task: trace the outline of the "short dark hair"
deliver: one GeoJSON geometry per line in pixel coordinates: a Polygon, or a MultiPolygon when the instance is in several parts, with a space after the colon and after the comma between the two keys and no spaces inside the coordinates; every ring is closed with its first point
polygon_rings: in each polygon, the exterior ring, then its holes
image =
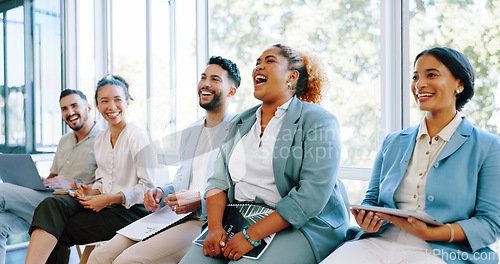
{"type": "Polygon", "coordinates": [[[62,98],[72,94],[76,94],[79,95],[80,98],[87,102],[87,97],[79,90],[68,89],[64,89],[60,94],[60,98],[59,100],[60,102],[62,98]]]}
{"type": "Polygon", "coordinates": [[[234,82],[236,88],[240,87],[241,79],[240,72],[236,64],[230,60],[228,59],[223,58],[220,56],[211,56],[209,60],[207,64],[207,65],[214,64],[218,65],[223,69],[227,71],[230,79],[234,82]]]}
{"type": "Polygon", "coordinates": [[[98,100],[97,94],[100,88],[108,84],[115,85],[119,86],[123,88],[125,94],[126,100],[133,100],[133,99],[130,95],[128,89],[129,89],[129,85],[121,76],[108,74],[108,75],[98,81],[96,88],[95,97],[95,101],[97,105],[97,98],[98,100]]]}
{"type": "Polygon", "coordinates": [[[467,102],[473,97],[474,93],[474,89],[475,73],[470,63],[466,57],[461,53],[453,49],[446,47],[436,47],[429,49],[425,50],[416,56],[415,60],[414,65],[419,58],[424,55],[429,54],[433,56],[442,63],[449,69],[451,73],[456,79],[460,79],[463,83],[465,89],[457,96],[456,105],[456,109],[460,111],[467,102]]]}

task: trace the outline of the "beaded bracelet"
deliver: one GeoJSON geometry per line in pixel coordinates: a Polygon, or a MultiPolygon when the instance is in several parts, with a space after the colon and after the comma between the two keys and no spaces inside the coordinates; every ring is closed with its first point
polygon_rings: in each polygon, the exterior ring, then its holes
{"type": "Polygon", "coordinates": [[[261,241],[256,242],[251,240],[246,231],[249,227],[250,226],[245,226],[242,231],[244,236],[247,240],[250,243],[255,247],[259,246],[260,244],[261,246],[261,241]]]}

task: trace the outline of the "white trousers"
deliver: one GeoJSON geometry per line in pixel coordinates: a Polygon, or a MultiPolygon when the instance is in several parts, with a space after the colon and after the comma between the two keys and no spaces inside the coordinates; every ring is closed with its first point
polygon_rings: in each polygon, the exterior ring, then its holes
{"type": "Polygon", "coordinates": [[[164,231],[144,241],[138,242],[129,239],[121,235],[117,234],[109,241],[93,250],[87,263],[91,264],[96,263],[112,263],[116,264],[131,263],[178,263],[189,249],[192,245],[192,241],[201,233],[201,227],[204,221],[194,219],[190,219],[185,222],[164,231]]]}
{"type": "Polygon", "coordinates": [[[322,264],[355,263],[386,264],[415,264],[419,263],[432,264],[445,264],[447,263],[438,256],[432,254],[433,251],[426,241],[417,237],[410,233],[395,226],[391,225],[378,237],[366,238],[346,243],[337,249],[320,263],[322,264]]]}

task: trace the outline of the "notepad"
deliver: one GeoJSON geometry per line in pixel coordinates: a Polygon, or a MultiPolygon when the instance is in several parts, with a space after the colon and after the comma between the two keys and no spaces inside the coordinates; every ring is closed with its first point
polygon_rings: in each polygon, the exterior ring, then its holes
{"type": "Polygon", "coordinates": [[[117,231],[117,233],[122,235],[132,240],[137,241],[142,241],[148,239],[156,234],[180,223],[187,219],[192,213],[181,214],[177,214],[173,211],[167,206],[166,206],[155,212],[133,222],[127,226],[117,231]]]}
{"type": "MultiPolygon", "coordinates": [[[[237,203],[233,204],[227,204],[224,213],[222,222],[223,224],[223,228],[227,231],[228,240],[237,233],[243,230],[244,226],[251,226],[275,211],[275,210],[264,205],[243,203],[237,203]]],[[[271,234],[270,236],[263,238],[260,245],[254,248],[242,257],[253,259],[258,259],[268,247],[276,234],[271,234]]],[[[206,229],[192,242],[197,245],[203,246],[203,243],[208,233],[208,228],[204,228],[206,229]]]]}

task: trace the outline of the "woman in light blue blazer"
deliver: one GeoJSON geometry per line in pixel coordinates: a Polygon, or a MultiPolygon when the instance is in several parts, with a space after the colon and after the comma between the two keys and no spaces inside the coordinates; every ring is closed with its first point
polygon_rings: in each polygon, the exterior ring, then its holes
{"type": "Polygon", "coordinates": [[[348,227],[348,212],[345,206],[346,199],[343,187],[336,177],[340,156],[339,126],[335,117],[317,105],[305,102],[319,102],[321,91],[327,80],[316,61],[307,56],[300,55],[289,47],[277,44],[264,51],[258,59],[253,73],[254,83],[254,95],[263,104],[252,108],[235,118],[234,124],[230,129],[228,138],[221,150],[221,155],[214,165],[214,173],[208,180],[206,199],[208,222],[208,234],[202,247],[194,245],[180,263],[268,263],[318,263],[343,241],[348,227]],[[222,225],[222,217],[228,202],[262,202],[276,210],[255,224],[236,234],[229,239],[222,225]],[[269,247],[258,260],[241,258],[264,238],[272,234],[276,234],[269,247]]]}
{"type": "Polygon", "coordinates": [[[421,52],[415,59],[412,87],[412,92],[418,107],[427,113],[419,125],[387,136],[377,156],[369,186],[363,204],[375,206],[413,210],[426,213],[446,225],[438,226],[428,225],[412,217],[402,218],[363,210],[359,211],[351,210],[363,231],[357,233],[354,241],[345,243],[324,261],[324,263],[367,263],[498,263],[498,255],[489,248],[500,236],[500,142],[499,137],[473,127],[459,111],[473,97],[474,71],[464,55],[452,49],[438,47],[421,52]]]}

